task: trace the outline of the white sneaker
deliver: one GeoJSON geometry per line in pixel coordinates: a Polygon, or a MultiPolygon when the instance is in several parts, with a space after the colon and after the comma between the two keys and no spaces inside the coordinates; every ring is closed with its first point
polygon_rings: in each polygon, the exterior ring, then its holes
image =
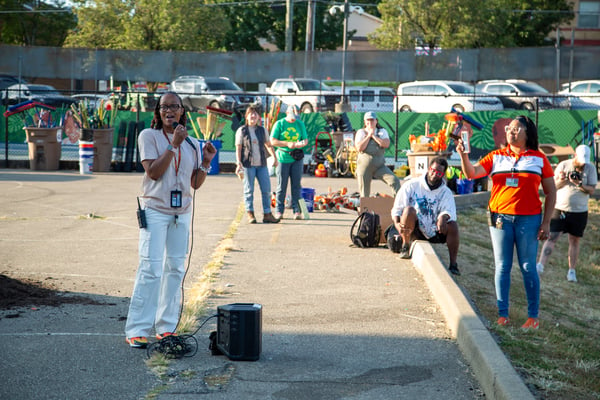
{"type": "Polygon", "coordinates": [[[577,282],[576,273],[577,272],[573,269],[569,269],[567,275],[567,280],[570,282],[577,282]]]}
{"type": "Polygon", "coordinates": [[[539,276],[540,275],[544,272],[544,265],[538,262],[536,265],[536,268],[539,276]]]}

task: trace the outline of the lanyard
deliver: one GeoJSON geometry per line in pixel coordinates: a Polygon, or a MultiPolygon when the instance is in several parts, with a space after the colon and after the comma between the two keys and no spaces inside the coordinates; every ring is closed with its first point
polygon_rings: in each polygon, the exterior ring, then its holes
{"type": "Polygon", "coordinates": [[[511,177],[514,177],[514,174],[516,170],[516,166],[521,157],[527,155],[528,149],[521,153],[517,154],[511,149],[509,144],[508,150],[507,152],[509,156],[514,157],[513,168],[512,166],[511,173],[511,177]]]}
{"type": "MultiPolygon", "coordinates": [[[[174,160],[175,170],[175,175],[178,176],[178,172],[181,159],[181,146],[179,146],[178,149],[178,155],[175,156],[173,160],[174,160]]],[[[162,132],[167,140],[170,145],[171,143],[171,142],[168,136],[165,132],[164,129],[162,132]]]]}

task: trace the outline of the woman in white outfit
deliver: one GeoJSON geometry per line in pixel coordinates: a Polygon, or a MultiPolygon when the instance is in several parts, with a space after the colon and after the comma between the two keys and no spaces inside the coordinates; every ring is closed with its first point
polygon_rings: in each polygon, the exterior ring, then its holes
{"type": "Polygon", "coordinates": [[[185,111],[180,97],[171,91],[161,97],[155,108],[151,128],[141,131],[138,140],[140,158],[145,171],[142,184],[142,198],[146,219],[146,226],[140,229],[139,244],[139,264],[125,329],[127,343],[132,347],[143,348],[147,346],[150,333],[154,327],[157,339],[174,334],[178,322],[181,306],[181,287],[185,272],[185,261],[188,251],[189,234],[193,204],[191,190],[199,188],[205,180],[212,159],[217,151],[209,141],[203,146],[201,158],[199,152],[199,143],[195,140],[188,139],[185,111]]]}

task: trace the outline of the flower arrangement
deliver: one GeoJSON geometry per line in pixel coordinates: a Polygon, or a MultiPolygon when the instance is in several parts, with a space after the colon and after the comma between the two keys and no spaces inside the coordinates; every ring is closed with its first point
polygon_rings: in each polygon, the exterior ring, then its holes
{"type": "Polygon", "coordinates": [[[442,127],[437,133],[430,134],[426,132],[423,138],[411,134],[409,137],[409,141],[411,145],[411,149],[416,152],[417,151],[425,151],[444,152],[447,148],[447,134],[446,136],[447,128],[445,123],[442,127]]]}
{"type": "Polygon", "coordinates": [[[410,142],[412,152],[423,151],[445,152],[447,148],[449,135],[448,132],[452,133],[461,120],[461,116],[455,113],[450,113],[445,115],[446,122],[442,123],[442,128],[436,133],[429,134],[429,126],[428,122],[425,122],[425,135],[417,137],[414,135],[409,135],[409,144],[410,142]]]}
{"type": "Polygon", "coordinates": [[[113,127],[115,122],[117,111],[117,105],[112,103],[114,102],[103,99],[99,102],[97,109],[93,107],[88,100],[85,100],[71,105],[71,112],[77,126],[82,129],[107,129],[113,127]]]}

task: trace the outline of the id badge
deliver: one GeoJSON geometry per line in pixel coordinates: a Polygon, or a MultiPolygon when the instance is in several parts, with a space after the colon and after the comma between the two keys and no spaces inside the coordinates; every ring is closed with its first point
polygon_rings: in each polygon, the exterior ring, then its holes
{"type": "Polygon", "coordinates": [[[174,208],[178,208],[182,207],[182,192],[178,190],[175,190],[171,191],[171,207],[174,208]]]}
{"type": "Polygon", "coordinates": [[[518,187],[518,183],[519,179],[517,178],[507,178],[506,181],[506,186],[511,187],[518,187]]]}

